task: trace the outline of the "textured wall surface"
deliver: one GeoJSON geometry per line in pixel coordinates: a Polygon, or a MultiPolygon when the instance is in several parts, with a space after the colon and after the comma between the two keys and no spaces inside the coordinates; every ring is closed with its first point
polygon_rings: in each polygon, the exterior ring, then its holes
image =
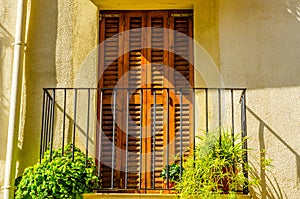
{"type": "MultiPolygon", "coordinates": [[[[24,23],[26,48],[24,54],[24,65],[22,83],[22,101],[20,105],[21,109],[20,113],[21,115],[19,137],[17,150],[17,171],[16,175],[20,175],[26,167],[35,163],[39,157],[39,146],[40,140],[42,100],[43,92],[42,88],[47,87],[73,87],[76,76],[83,60],[89,53],[91,49],[96,48],[97,42],[97,8],[89,1],[84,0],[72,1],[59,1],[51,2],[47,1],[33,2],[27,1],[26,25],[24,23]],[[90,39],[85,40],[86,33],[90,39]],[[80,35],[81,40],[76,36],[76,34],[80,35]]],[[[0,8],[0,108],[1,112],[0,119],[1,130],[0,149],[0,185],[2,188],[4,181],[4,174],[8,119],[11,77],[12,61],[14,36],[17,1],[8,1],[2,0],[0,8]]],[[[96,71],[95,64],[91,68],[96,71]]],[[[96,72],[91,73],[95,75],[96,72]]]]}
{"type": "Polygon", "coordinates": [[[291,198],[295,199],[300,197],[300,188],[299,184],[300,174],[300,147],[299,143],[300,135],[299,125],[300,113],[299,109],[300,89],[300,73],[299,60],[300,32],[299,9],[300,1],[256,0],[252,1],[220,0],[220,14],[220,55],[221,71],[225,86],[238,86],[248,88],[248,130],[250,137],[249,147],[253,148],[252,154],[252,161],[257,163],[258,175],[262,178],[263,186],[254,193],[259,198],[291,198]],[[264,157],[272,159],[273,168],[266,172],[260,170],[261,162],[264,157]],[[261,150],[265,153],[260,154],[261,150]]]}
{"type": "MultiPolygon", "coordinates": [[[[13,49],[12,43],[14,42],[15,27],[15,23],[16,13],[15,8],[16,0],[10,1],[1,0],[0,3],[1,4],[0,9],[0,125],[1,129],[0,134],[1,137],[0,142],[0,187],[2,187],[4,182],[4,170],[5,166],[6,146],[8,123],[10,93],[11,75],[12,71],[13,49]]],[[[0,191],[0,199],[2,196],[2,188],[0,191]]]]}
{"type": "MultiPolygon", "coordinates": [[[[188,0],[183,2],[179,0],[165,0],[139,1],[117,0],[113,2],[109,0],[68,0],[32,2],[28,0],[27,7],[26,40],[27,45],[24,56],[23,87],[19,139],[17,152],[18,156],[17,174],[20,175],[24,168],[36,162],[38,158],[40,137],[42,97],[42,87],[97,87],[97,71],[98,10],[190,9],[194,9],[195,67],[195,85],[212,87],[219,86],[248,88],[248,129],[250,137],[249,147],[253,148],[250,159],[256,166],[257,174],[262,180],[262,187],[253,191],[254,196],[258,198],[290,198],[295,199],[300,197],[299,185],[300,173],[300,145],[296,142],[300,140],[299,124],[300,114],[300,72],[299,61],[300,31],[299,0],[264,0],[245,1],[233,0],[188,0]],[[265,156],[272,159],[274,167],[267,172],[261,170],[262,160],[265,156]]],[[[0,0],[0,124],[1,128],[0,151],[0,187],[3,183],[9,105],[11,72],[13,49],[11,44],[14,40],[16,9],[16,1],[0,0]]],[[[95,129],[95,121],[89,128],[95,129]]],[[[85,128],[85,124],[78,123],[80,127],[85,128]]],[[[85,116],[81,114],[81,120],[85,121],[85,116]]],[[[79,138],[84,138],[84,133],[79,138]]],[[[63,119],[57,116],[57,120],[63,119]]]]}

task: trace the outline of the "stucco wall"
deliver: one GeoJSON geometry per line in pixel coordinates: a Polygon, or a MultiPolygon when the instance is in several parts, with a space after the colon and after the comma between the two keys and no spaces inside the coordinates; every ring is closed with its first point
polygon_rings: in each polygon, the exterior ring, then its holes
{"type": "MultiPolygon", "coordinates": [[[[49,2],[51,1],[31,2],[30,0],[26,3],[27,11],[25,17],[28,19],[24,25],[26,46],[24,54],[24,68],[22,82],[22,93],[20,129],[17,150],[17,176],[23,172],[24,168],[35,163],[39,157],[39,149],[41,125],[42,92],[42,88],[47,87],[73,87],[80,67],[84,59],[97,44],[97,8],[89,1],[82,0],[74,1],[61,1],[49,2]],[[76,37],[75,35],[80,35],[81,40],[76,37]],[[85,39],[86,34],[91,39],[85,39]]],[[[15,24],[17,1],[8,1],[2,0],[0,8],[0,103],[1,114],[0,119],[1,130],[0,149],[0,187],[4,182],[4,175],[8,118],[11,78],[11,74],[13,50],[12,44],[14,40],[15,24]]],[[[91,68],[96,71],[95,64],[91,68]]],[[[95,71],[92,73],[96,79],[95,71]]]]}
{"type": "MultiPolygon", "coordinates": [[[[93,0],[93,3],[88,0],[62,0],[54,2],[48,1],[32,2],[28,0],[28,5],[26,37],[25,65],[23,82],[22,115],[20,136],[18,148],[18,175],[27,166],[36,162],[38,158],[41,121],[42,87],[97,87],[97,66],[98,10],[149,9],[194,9],[194,37],[197,43],[195,47],[195,74],[196,86],[209,86],[244,87],[249,88],[247,101],[248,105],[248,130],[251,137],[249,145],[253,150],[251,159],[257,166],[258,174],[266,184],[261,190],[255,190],[254,194],[259,198],[299,198],[300,160],[299,155],[300,147],[297,141],[300,140],[299,126],[300,110],[300,68],[298,64],[300,38],[299,1],[259,0],[250,1],[230,0],[188,0],[183,2],[179,0],[167,0],[137,1],[117,0],[112,4],[110,0],[93,0]],[[268,157],[273,159],[274,167],[268,173],[260,172],[260,150],[265,150],[268,157]]],[[[12,58],[13,50],[11,44],[14,39],[16,1],[0,0],[0,96],[0,124],[2,128],[0,143],[0,187],[3,183],[9,104],[12,58]]],[[[89,129],[96,129],[93,122],[89,129]]],[[[85,124],[78,124],[85,129],[85,124]]]]}
{"type": "MultiPolygon", "coordinates": [[[[1,0],[0,3],[1,4],[0,9],[0,125],[1,129],[0,134],[1,138],[0,141],[0,187],[2,187],[4,182],[4,170],[5,166],[6,146],[7,134],[8,122],[9,108],[10,92],[11,76],[12,68],[11,70],[13,55],[13,50],[12,43],[14,42],[15,26],[15,16],[16,14],[15,9],[15,5],[16,1],[5,1],[1,0]]],[[[0,199],[2,196],[2,188],[0,191],[0,199]]]]}
{"type": "Polygon", "coordinates": [[[225,86],[239,86],[248,88],[248,130],[250,137],[249,147],[253,148],[251,160],[259,164],[265,154],[260,154],[260,150],[266,151],[266,158],[273,159],[272,164],[274,167],[267,172],[260,172],[260,168],[258,165],[258,174],[266,185],[262,186],[261,190],[256,190],[255,194],[259,198],[291,198],[295,199],[300,197],[300,188],[299,184],[300,174],[300,162],[299,158],[300,148],[299,142],[300,136],[299,124],[300,114],[299,108],[300,104],[300,81],[299,52],[300,40],[299,1],[258,0],[250,1],[228,0],[221,0],[219,8],[220,10],[219,26],[220,32],[220,56],[221,70],[225,86]]]}

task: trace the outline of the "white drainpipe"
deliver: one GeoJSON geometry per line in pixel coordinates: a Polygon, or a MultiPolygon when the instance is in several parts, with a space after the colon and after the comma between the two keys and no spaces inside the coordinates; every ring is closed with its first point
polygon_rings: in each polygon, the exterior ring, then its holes
{"type": "Polygon", "coordinates": [[[17,6],[16,27],[14,47],[13,67],[12,74],[11,94],[10,105],[9,119],[8,132],[7,144],[6,159],[5,171],[4,192],[4,199],[14,199],[14,186],[16,167],[16,154],[15,154],[17,146],[15,144],[18,137],[18,124],[16,124],[16,116],[17,116],[16,112],[18,104],[17,103],[17,99],[19,87],[19,75],[22,62],[22,56],[21,54],[24,43],[22,42],[23,18],[24,4],[24,0],[18,0],[17,6]]]}

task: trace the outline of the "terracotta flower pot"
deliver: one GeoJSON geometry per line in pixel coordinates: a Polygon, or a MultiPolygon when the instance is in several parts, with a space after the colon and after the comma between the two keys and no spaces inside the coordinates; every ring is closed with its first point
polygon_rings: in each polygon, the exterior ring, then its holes
{"type": "Polygon", "coordinates": [[[165,180],[163,183],[163,192],[166,193],[170,193],[174,192],[173,188],[175,187],[175,182],[171,181],[170,180],[168,186],[167,187],[167,183],[165,180]]]}
{"type": "MultiPolygon", "coordinates": [[[[229,193],[231,180],[228,176],[227,176],[222,179],[223,180],[218,182],[220,187],[222,188],[222,190],[225,194],[228,193],[229,193]]],[[[233,173],[231,172],[232,168],[223,167],[222,169],[222,173],[224,174],[230,172],[228,173],[233,173]]],[[[237,171],[236,167],[234,173],[236,174],[238,173],[238,169],[237,171]]]]}

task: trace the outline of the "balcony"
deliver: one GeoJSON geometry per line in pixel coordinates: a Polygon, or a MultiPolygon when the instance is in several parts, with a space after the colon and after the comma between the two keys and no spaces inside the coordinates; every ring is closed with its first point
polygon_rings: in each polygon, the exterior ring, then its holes
{"type": "MultiPolygon", "coordinates": [[[[232,134],[241,133],[243,138],[247,135],[246,120],[246,89],[240,88],[113,88],[45,88],[43,96],[42,126],[41,131],[40,158],[42,159],[46,150],[50,148],[50,155],[52,150],[70,144],[80,148],[85,151],[86,157],[90,156],[95,159],[101,184],[97,192],[104,193],[159,193],[173,189],[169,185],[169,181],[167,177],[167,186],[163,187],[163,180],[159,176],[162,170],[166,165],[176,162],[182,166],[186,156],[190,155],[195,148],[198,134],[209,131],[218,127],[225,127],[230,129],[232,134]]],[[[249,192],[245,184],[238,192],[246,194],[249,192]]],[[[247,142],[242,146],[247,149],[247,142]]],[[[244,158],[247,162],[247,152],[244,158]]],[[[248,176],[246,170],[243,175],[248,176]]]]}

